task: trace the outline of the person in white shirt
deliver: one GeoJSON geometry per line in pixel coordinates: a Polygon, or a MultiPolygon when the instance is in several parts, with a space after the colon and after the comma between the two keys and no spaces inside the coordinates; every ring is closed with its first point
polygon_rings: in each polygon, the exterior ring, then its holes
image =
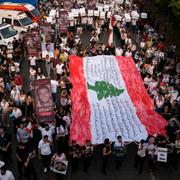
{"type": "Polygon", "coordinates": [[[29,57],[30,65],[31,67],[35,69],[36,69],[36,63],[37,57],[33,56],[35,55],[33,54],[29,57]]]}
{"type": "Polygon", "coordinates": [[[63,68],[64,64],[60,62],[56,65],[56,70],[57,78],[55,79],[59,80],[60,78],[60,76],[63,72],[63,68]]]}
{"type": "Polygon", "coordinates": [[[48,140],[51,142],[53,142],[53,135],[55,132],[55,126],[54,125],[50,126],[47,124],[46,124],[44,128],[40,126],[39,129],[41,132],[42,137],[44,137],[46,134],[48,136],[48,140]]]}
{"type": "Polygon", "coordinates": [[[134,167],[137,167],[139,164],[139,169],[138,170],[139,174],[141,174],[143,169],[144,164],[146,156],[146,149],[147,145],[144,140],[143,141],[142,139],[138,145],[138,149],[137,154],[135,158],[135,162],[134,167]]]}
{"type": "Polygon", "coordinates": [[[15,180],[15,178],[12,172],[11,171],[6,169],[5,165],[1,167],[0,170],[0,180],[15,180]]]}
{"type": "Polygon", "coordinates": [[[148,88],[149,85],[152,81],[152,76],[151,78],[150,74],[146,74],[148,75],[144,78],[144,83],[148,88]]]}
{"type": "Polygon", "coordinates": [[[121,136],[118,136],[114,144],[114,149],[113,149],[115,157],[116,167],[116,168],[118,171],[120,167],[121,167],[124,160],[125,154],[125,146],[124,141],[123,141],[121,136]]]}
{"type": "Polygon", "coordinates": [[[18,108],[15,106],[13,108],[13,114],[16,120],[17,119],[19,118],[22,117],[22,111],[18,108]]]}
{"type": "Polygon", "coordinates": [[[59,85],[59,83],[55,80],[51,80],[51,88],[53,99],[53,100],[56,104],[56,106],[58,102],[59,104],[59,98],[57,96],[57,89],[59,85]]]}
{"type": "Polygon", "coordinates": [[[130,49],[128,49],[125,53],[125,55],[123,56],[128,57],[132,57],[132,53],[130,49]]]}
{"type": "Polygon", "coordinates": [[[39,155],[41,156],[44,167],[44,172],[46,173],[49,168],[51,159],[51,152],[52,154],[51,149],[51,142],[49,140],[47,135],[43,136],[43,139],[40,140],[38,145],[39,155]]]}
{"type": "Polygon", "coordinates": [[[149,169],[152,169],[150,170],[155,171],[156,167],[157,154],[158,150],[156,145],[155,143],[155,139],[152,135],[151,137],[149,137],[147,148],[147,152],[148,158],[149,169]]]}
{"type": "Polygon", "coordinates": [[[123,52],[123,49],[119,48],[121,47],[116,47],[115,50],[115,55],[118,56],[122,56],[123,52]]]}

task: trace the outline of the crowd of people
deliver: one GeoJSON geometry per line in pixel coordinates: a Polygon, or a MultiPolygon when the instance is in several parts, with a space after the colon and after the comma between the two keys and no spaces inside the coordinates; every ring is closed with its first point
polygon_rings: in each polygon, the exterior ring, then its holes
{"type": "MultiPolygon", "coordinates": [[[[18,176],[16,179],[38,179],[37,172],[33,163],[33,158],[37,158],[43,163],[43,171],[45,174],[51,170],[51,166],[55,161],[70,162],[68,166],[71,166],[72,170],[77,170],[80,159],[83,159],[83,169],[86,173],[91,165],[95,147],[88,138],[84,146],[77,144],[76,141],[69,142],[70,129],[71,125],[71,106],[72,104],[70,96],[72,85],[69,79],[70,72],[69,67],[69,55],[85,56],[110,55],[133,57],[137,68],[141,75],[148,92],[154,101],[155,110],[159,113],[168,121],[167,132],[166,136],[157,135],[155,136],[149,136],[147,140],[143,140],[139,143],[135,142],[138,146],[138,150],[134,163],[135,168],[139,165],[138,172],[142,173],[145,160],[148,159],[149,168],[152,172],[156,170],[157,154],[157,147],[168,147],[168,161],[173,165],[174,169],[178,169],[178,160],[180,157],[180,61],[176,53],[176,48],[174,45],[166,46],[166,33],[161,31],[158,23],[154,24],[149,13],[147,19],[139,18],[127,22],[123,15],[128,12],[130,15],[133,10],[140,12],[145,12],[143,1],[129,1],[120,5],[116,5],[113,11],[123,17],[121,20],[114,20],[113,27],[116,40],[113,44],[109,45],[106,43],[102,42],[102,34],[107,31],[109,24],[109,19],[100,19],[96,17],[86,19],[78,17],[71,24],[67,33],[56,32],[56,24],[52,24],[52,37],[54,45],[54,55],[49,48],[50,44],[46,42],[46,49],[42,54],[43,57],[37,58],[30,56],[27,60],[25,53],[26,50],[23,39],[14,39],[12,43],[2,47],[0,51],[0,155],[1,159],[0,164],[0,179],[7,180],[12,180],[16,178],[10,170],[7,170],[12,162],[18,166],[18,176]],[[55,123],[38,123],[35,111],[32,81],[35,79],[43,79],[50,78],[55,116],[55,123]],[[92,33],[87,45],[82,44],[82,33],[85,31],[92,33]],[[24,67],[24,61],[28,61],[28,67],[24,67]],[[29,70],[29,72],[22,73],[24,68],[29,70]],[[26,88],[28,82],[31,87],[26,88]],[[15,148],[15,153],[11,150],[15,148]]],[[[102,150],[102,173],[106,176],[108,161],[111,156],[115,157],[115,164],[117,171],[121,166],[127,154],[126,148],[129,143],[123,142],[122,136],[118,136],[116,142],[111,143],[109,139],[105,139],[102,150]]],[[[62,4],[58,4],[59,1],[45,1],[40,1],[39,10],[42,16],[40,22],[45,22],[45,17],[49,15],[51,8],[62,8],[62,4]]],[[[73,8],[78,8],[77,2],[73,2],[73,8]]],[[[63,178],[62,174],[54,173],[59,178],[63,178]]],[[[64,170],[66,164],[60,166],[64,170]]]]}

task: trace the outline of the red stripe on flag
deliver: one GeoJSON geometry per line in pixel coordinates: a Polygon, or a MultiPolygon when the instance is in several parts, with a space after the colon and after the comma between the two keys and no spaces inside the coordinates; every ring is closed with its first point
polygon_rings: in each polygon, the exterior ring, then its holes
{"type": "Polygon", "coordinates": [[[153,101],[150,97],[146,90],[142,79],[138,71],[135,66],[135,64],[132,58],[124,57],[116,57],[116,58],[118,62],[121,73],[126,85],[126,87],[128,91],[129,96],[130,96],[134,106],[135,106],[136,112],[138,116],[142,123],[143,124],[144,124],[149,135],[160,134],[165,134],[165,128],[167,125],[167,121],[161,116],[156,112],[154,110],[154,106],[153,101]]]}
{"type": "Polygon", "coordinates": [[[79,57],[75,56],[71,56],[70,59],[70,80],[73,86],[71,93],[72,109],[72,123],[70,133],[70,141],[74,140],[78,143],[81,144],[85,144],[86,139],[92,140],[91,130],[90,119],[90,105],[88,101],[86,82],[86,81],[84,77],[83,64],[83,59],[79,57]]]}

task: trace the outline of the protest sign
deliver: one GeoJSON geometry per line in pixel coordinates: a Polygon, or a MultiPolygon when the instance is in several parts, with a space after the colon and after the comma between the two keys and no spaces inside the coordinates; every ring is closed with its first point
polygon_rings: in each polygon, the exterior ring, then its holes
{"type": "Polygon", "coordinates": [[[51,169],[53,172],[65,175],[67,173],[68,161],[64,160],[63,161],[55,160],[56,161],[52,161],[51,164],[51,169]]]}
{"type": "Polygon", "coordinates": [[[40,123],[50,122],[54,121],[54,113],[53,102],[51,89],[50,80],[48,79],[38,79],[40,80],[35,80],[33,81],[34,89],[34,95],[36,115],[39,122],[40,123]]]}
{"type": "Polygon", "coordinates": [[[69,22],[68,12],[65,10],[63,10],[59,12],[59,27],[60,33],[67,33],[68,32],[69,22]]]}
{"type": "Polygon", "coordinates": [[[44,41],[47,42],[51,42],[52,41],[51,36],[51,25],[48,23],[44,23],[42,26],[42,35],[43,33],[45,37],[44,41]]]}
{"type": "Polygon", "coordinates": [[[168,150],[169,149],[165,148],[158,147],[158,154],[157,161],[162,162],[167,162],[167,156],[168,150]]]}

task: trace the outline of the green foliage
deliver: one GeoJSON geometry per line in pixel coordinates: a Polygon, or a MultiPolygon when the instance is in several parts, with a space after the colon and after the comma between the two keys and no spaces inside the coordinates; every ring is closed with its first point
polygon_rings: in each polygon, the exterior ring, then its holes
{"type": "Polygon", "coordinates": [[[97,96],[98,100],[103,100],[101,99],[114,96],[118,96],[125,91],[123,90],[125,89],[119,89],[115,87],[111,84],[107,82],[103,81],[96,81],[94,86],[93,86],[88,83],[87,82],[88,89],[94,90],[97,94],[97,96]]]}
{"type": "Polygon", "coordinates": [[[155,0],[155,4],[157,5],[159,10],[164,12],[168,11],[172,13],[172,14],[175,19],[174,18],[175,22],[178,22],[176,23],[180,24],[180,0],[155,0]]]}
{"type": "Polygon", "coordinates": [[[173,13],[176,17],[180,18],[180,0],[170,0],[169,6],[171,9],[173,13]]]}

